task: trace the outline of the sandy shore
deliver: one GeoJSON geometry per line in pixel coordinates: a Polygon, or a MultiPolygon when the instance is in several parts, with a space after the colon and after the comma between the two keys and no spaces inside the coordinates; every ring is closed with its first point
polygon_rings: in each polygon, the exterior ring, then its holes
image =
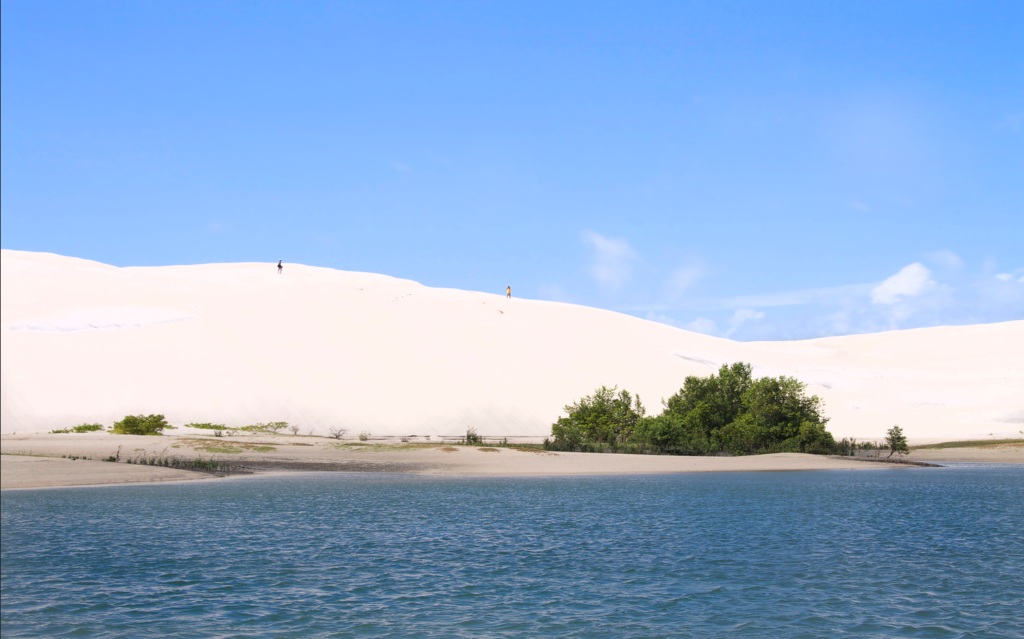
{"type": "MultiPolygon", "coordinates": [[[[888,466],[858,461],[792,453],[743,457],[693,457],[560,453],[481,446],[452,446],[402,443],[372,444],[304,436],[208,437],[144,437],[101,434],[7,436],[0,438],[2,489],[172,481],[213,478],[210,474],[152,466],[124,463],[131,460],[171,457],[183,460],[218,460],[241,472],[312,471],[387,472],[446,475],[526,476],[531,475],[578,475],[850,469],[876,470],[888,466]],[[118,453],[121,463],[99,461],[118,453]]],[[[1024,449],[1008,452],[977,449],[967,461],[1024,461],[1024,449]]],[[[923,461],[964,459],[963,448],[912,454],[912,459],[923,461]]]]}
{"type": "MultiPolygon", "coordinates": [[[[0,455],[0,484],[4,490],[12,489],[58,487],[195,480],[203,478],[203,474],[183,470],[108,463],[97,461],[6,455],[0,455]]],[[[214,476],[205,474],[208,479],[214,476]]]]}

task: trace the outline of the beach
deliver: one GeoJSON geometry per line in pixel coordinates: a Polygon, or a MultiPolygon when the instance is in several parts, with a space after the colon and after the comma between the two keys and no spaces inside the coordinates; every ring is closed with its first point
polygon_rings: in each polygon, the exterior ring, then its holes
{"type": "MultiPolygon", "coordinates": [[[[793,453],[733,457],[606,454],[550,452],[529,448],[400,442],[364,442],[304,436],[262,434],[242,437],[138,436],[98,434],[15,435],[0,438],[3,489],[159,482],[214,479],[218,475],[140,463],[165,459],[218,461],[231,469],[230,475],[284,472],[378,472],[457,476],[528,476],[648,474],[673,473],[833,470],[875,470],[893,466],[855,459],[793,453]],[[118,464],[101,460],[117,456],[118,464]]],[[[963,461],[1007,463],[1024,463],[1024,445],[1008,446],[915,450],[906,460],[921,462],[963,461]]]]}

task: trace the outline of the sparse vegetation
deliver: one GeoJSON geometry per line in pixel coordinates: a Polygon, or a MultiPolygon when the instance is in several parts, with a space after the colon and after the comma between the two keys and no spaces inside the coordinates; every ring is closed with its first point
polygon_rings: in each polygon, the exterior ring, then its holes
{"type": "Polygon", "coordinates": [[[223,424],[203,423],[190,423],[183,426],[189,428],[208,430],[223,430],[227,427],[223,424]]]}
{"type": "Polygon", "coordinates": [[[1024,439],[1005,439],[991,440],[977,440],[955,441],[923,445],[911,446],[910,450],[929,449],[941,449],[954,448],[977,447],[993,447],[1003,445],[1020,445],[1024,444],[1024,439]]]}
{"type": "Polygon", "coordinates": [[[363,431],[359,433],[358,437],[359,441],[364,441],[364,442],[368,440],[371,434],[367,431],[363,431]]]}
{"type": "Polygon", "coordinates": [[[329,437],[336,439],[342,439],[347,433],[347,429],[343,428],[330,427],[329,430],[329,437]]]}
{"type": "Polygon", "coordinates": [[[478,433],[475,427],[469,427],[466,432],[465,438],[461,443],[468,445],[478,445],[483,443],[483,439],[478,433]]]}
{"type": "Polygon", "coordinates": [[[102,424],[95,423],[93,424],[84,424],[64,429],[57,429],[50,431],[52,434],[71,433],[81,433],[103,431],[104,429],[102,424]]]}

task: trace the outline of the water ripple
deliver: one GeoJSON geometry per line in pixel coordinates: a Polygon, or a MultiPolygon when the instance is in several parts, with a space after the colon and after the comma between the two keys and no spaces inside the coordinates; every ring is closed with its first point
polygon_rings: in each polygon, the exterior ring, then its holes
{"type": "Polygon", "coordinates": [[[949,468],[871,471],[558,478],[450,478],[326,473],[172,485],[107,487],[2,493],[0,628],[4,637],[394,637],[675,637],[679,636],[1024,637],[1024,469],[1013,466],[962,465],[949,468]]]}

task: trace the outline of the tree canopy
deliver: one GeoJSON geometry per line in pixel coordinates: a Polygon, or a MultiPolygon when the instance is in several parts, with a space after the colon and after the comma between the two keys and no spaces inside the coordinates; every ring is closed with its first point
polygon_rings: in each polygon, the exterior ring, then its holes
{"type": "Polygon", "coordinates": [[[763,452],[832,452],[836,443],[826,428],[827,420],[820,397],[806,395],[806,385],[792,376],[753,378],[751,364],[735,363],[722,366],[717,373],[706,377],[687,376],[681,389],[663,402],[664,410],[660,415],[647,417],[639,399],[625,390],[604,387],[565,408],[566,415],[553,424],[549,448],[560,450],[588,450],[595,444],[639,452],[657,452],[700,455],[721,452],[744,454],[763,452]]]}

